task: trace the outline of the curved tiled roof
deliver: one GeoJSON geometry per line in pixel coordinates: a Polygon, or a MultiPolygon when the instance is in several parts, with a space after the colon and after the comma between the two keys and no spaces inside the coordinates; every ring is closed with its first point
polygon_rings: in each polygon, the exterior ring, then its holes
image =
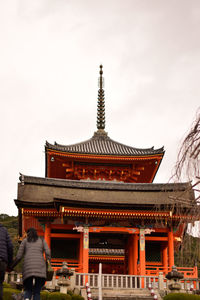
{"type": "Polygon", "coordinates": [[[83,142],[70,145],[61,145],[56,143],[53,145],[47,142],[46,143],[46,148],[58,151],[66,152],[71,153],[88,154],[99,155],[107,155],[128,156],[140,156],[147,155],[164,154],[164,148],[154,149],[154,147],[149,148],[145,149],[136,148],[129,146],[123,144],[115,141],[108,137],[107,133],[103,130],[97,130],[99,131],[95,132],[92,138],[83,142]]]}

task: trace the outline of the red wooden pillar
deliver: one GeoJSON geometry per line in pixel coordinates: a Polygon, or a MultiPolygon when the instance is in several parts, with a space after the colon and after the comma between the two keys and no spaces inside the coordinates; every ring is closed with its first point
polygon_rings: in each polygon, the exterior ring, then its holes
{"type": "Polygon", "coordinates": [[[137,275],[137,270],[138,254],[138,238],[137,234],[134,234],[133,237],[133,275],[137,275]]]}
{"type": "Polygon", "coordinates": [[[79,269],[80,267],[79,272],[81,272],[82,274],[83,270],[83,233],[81,232],[80,236],[80,240],[79,255],[79,269]]]}
{"type": "MultiPolygon", "coordinates": [[[[146,275],[146,269],[145,252],[145,231],[144,229],[140,229],[140,275],[146,275]]],[[[142,288],[144,288],[144,278],[142,278],[142,288]]]]}
{"type": "Polygon", "coordinates": [[[145,257],[145,236],[144,229],[140,229],[140,275],[145,275],[146,273],[146,269],[145,264],[146,266],[145,257]]]}
{"type": "Polygon", "coordinates": [[[89,269],[89,231],[88,227],[84,227],[83,232],[83,273],[88,273],[89,269]]]}
{"type": "Polygon", "coordinates": [[[171,227],[168,232],[168,255],[169,265],[170,271],[171,269],[174,264],[174,240],[173,231],[171,227]]]}
{"type": "Polygon", "coordinates": [[[49,248],[51,248],[51,226],[49,222],[47,223],[45,223],[45,229],[44,238],[49,248]]]}
{"type": "Polygon", "coordinates": [[[134,274],[133,271],[133,244],[132,239],[133,241],[133,235],[129,235],[128,244],[128,273],[129,275],[133,275],[134,274]]]}
{"type": "Polygon", "coordinates": [[[166,243],[163,243],[162,248],[162,258],[163,268],[164,274],[167,274],[168,272],[168,258],[167,247],[166,243]]]}

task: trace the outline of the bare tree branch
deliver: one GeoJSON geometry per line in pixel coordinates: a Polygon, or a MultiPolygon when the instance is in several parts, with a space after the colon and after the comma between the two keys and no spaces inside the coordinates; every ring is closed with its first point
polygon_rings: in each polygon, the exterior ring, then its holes
{"type": "Polygon", "coordinates": [[[200,107],[197,111],[196,118],[191,127],[182,144],[178,153],[177,162],[176,162],[174,175],[171,177],[179,181],[184,178],[187,178],[187,180],[193,180],[197,178],[200,174],[200,107]]]}

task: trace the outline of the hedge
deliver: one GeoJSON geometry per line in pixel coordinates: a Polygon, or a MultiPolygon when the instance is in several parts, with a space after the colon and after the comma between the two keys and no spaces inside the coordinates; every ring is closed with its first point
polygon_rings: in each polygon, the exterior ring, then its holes
{"type": "Polygon", "coordinates": [[[165,300],[200,300],[200,296],[192,294],[180,293],[171,293],[167,295],[162,299],[165,300]]]}
{"type": "Polygon", "coordinates": [[[49,295],[49,292],[47,291],[41,291],[40,295],[40,299],[43,300],[47,300],[49,295]]]}
{"type": "Polygon", "coordinates": [[[80,296],[82,295],[77,295],[73,294],[72,296],[72,300],[84,300],[84,297],[80,296]]]}
{"type": "Polygon", "coordinates": [[[3,288],[11,288],[11,285],[5,282],[3,282],[3,288]]]}
{"type": "MultiPolygon", "coordinates": [[[[59,293],[61,292],[55,292],[41,291],[40,296],[41,296],[41,300],[84,300],[84,298],[82,296],[73,294],[70,290],[69,293],[70,294],[59,293]]],[[[12,294],[18,294],[22,293],[21,291],[16,289],[10,288],[8,284],[3,284],[3,300],[13,300],[12,294]]]]}
{"type": "Polygon", "coordinates": [[[66,294],[58,292],[51,292],[50,294],[49,292],[48,299],[49,300],[71,300],[71,296],[68,294],[66,294]]]}
{"type": "Polygon", "coordinates": [[[21,292],[21,291],[16,289],[10,288],[4,288],[3,291],[3,300],[11,300],[11,299],[13,300],[12,294],[20,294],[21,292]]]}

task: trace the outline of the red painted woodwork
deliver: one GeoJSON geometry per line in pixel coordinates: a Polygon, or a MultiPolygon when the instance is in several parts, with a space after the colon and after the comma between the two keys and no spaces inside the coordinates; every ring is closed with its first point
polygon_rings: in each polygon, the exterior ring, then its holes
{"type": "Polygon", "coordinates": [[[138,237],[135,233],[133,236],[133,242],[132,246],[133,252],[133,274],[136,275],[137,275],[137,270],[138,254],[138,237]]]}
{"type": "Polygon", "coordinates": [[[150,156],[116,156],[77,154],[66,153],[47,149],[47,177],[52,178],[68,179],[79,180],[83,179],[98,180],[104,180],[111,181],[115,180],[124,182],[151,183],[153,180],[157,171],[163,156],[163,154],[159,154],[150,156]]]}
{"type": "Polygon", "coordinates": [[[128,274],[130,275],[134,274],[133,267],[133,251],[134,253],[133,244],[133,235],[130,235],[128,239],[128,274]]]}
{"type": "MultiPolygon", "coordinates": [[[[108,261],[108,262],[103,261],[99,261],[102,263],[102,273],[107,274],[125,274],[124,269],[124,263],[122,262],[113,263],[108,261]]],[[[99,262],[90,262],[89,267],[89,273],[98,273],[99,271],[99,262]]]]}
{"type": "Polygon", "coordinates": [[[168,252],[167,243],[163,243],[162,248],[162,262],[165,275],[166,273],[167,275],[168,267],[168,255],[167,250],[168,252]]]}
{"type": "MultiPolygon", "coordinates": [[[[117,233],[129,235],[129,242],[127,246],[128,257],[127,266],[126,263],[126,257],[122,257],[110,256],[106,258],[101,256],[95,256],[89,255],[89,249],[84,247],[84,238],[82,233],[73,232],[75,225],[73,224],[53,224],[48,221],[49,216],[54,215],[55,210],[29,209],[23,209],[22,220],[23,230],[26,230],[30,227],[34,226],[38,231],[39,236],[42,234],[51,248],[51,238],[62,238],[66,241],[69,239],[79,239],[79,257],[76,263],[76,270],[87,273],[89,271],[98,267],[98,263],[101,262],[104,264],[103,270],[119,274],[126,274],[127,272],[130,274],[149,274],[151,273],[157,275],[160,270],[166,272],[174,265],[174,245],[178,236],[183,230],[183,228],[177,230],[175,234],[173,233],[172,229],[168,230],[167,228],[155,228],[155,233],[166,233],[166,236],[153,236],[146,234],[145,237],[145,241],[158,241],[162,243],[162,258],[161,262],[154,262],[155,270],[150,271],[148,266],[153,265],[153,262],[145,262],[145,251],[140,249],[140,252],[138,256],[138,238],[139,230],[138,228],[120,227],[107,227],[101,226],[89,227],[89,233],[108,233],[113,234],[117,233]],[[46,223],[44,229],[38,220],[43,216],[44,223],[46,223]],[[73,233],[65,233],[66,230],[70,231],[73,233]],[[121,267],[116,268],[117,264],[121,267]],[[139,264],[138,263],[138,258],[140,258],[139,264]],[[59,230],[56,234],[55,230],[59,230]],[[63,233],[59,232],[63,230],[63,233]]],[[[140,218],[143,218],[143,212],[140,212],[140,218]]],[[[109,213],[109,211],[104,210],[104,214],[109,213]]],[[[58,213],[58,220],[60,220],[60,213],[58,213]]],[[[78,214],[76,219],[78,221],[78,214]]],[[[62,261],[66,259],[59,259],[62,261]]]]}
{"type": "Polygon", "coordinates": [[[168,236],[168,260],[170,271],[171,269],[174,264],[174,240],[172,228],[170,231],[169,229],[168,236]]]}
{"type": "Polygon", "coordinates": [[[44,238],[47,243],[48,247],[51,248],[51,226],[49,222],[48,221],[45,225],[45,227],[44,238]]]}

